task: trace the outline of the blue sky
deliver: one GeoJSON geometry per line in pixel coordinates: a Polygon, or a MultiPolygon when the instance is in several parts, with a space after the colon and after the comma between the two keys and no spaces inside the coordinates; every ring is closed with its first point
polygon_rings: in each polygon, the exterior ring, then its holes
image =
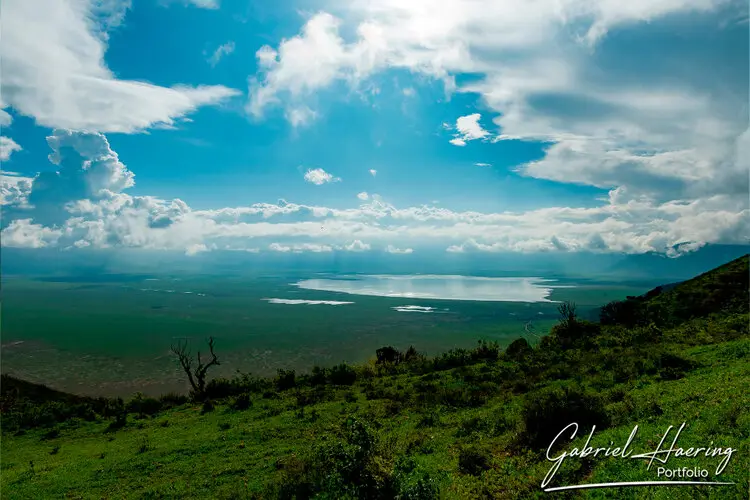
{"type": "Polygon", "coordinates": [[[515,2],[420,1],[344,2],[253,2],[234,0],[6,0],[3,5],[2,84],[2,238],[4,247],[78,249],[143,248],[195,253],[228,250],[255,252],[386,252],[403,255],[438,249],[448,253],[569,251],[682,254],[712,243],[748,243],[748,23],[746,3],[727,0],[695,0],[611,2],[546,1],[520,6],[515,2]]]}

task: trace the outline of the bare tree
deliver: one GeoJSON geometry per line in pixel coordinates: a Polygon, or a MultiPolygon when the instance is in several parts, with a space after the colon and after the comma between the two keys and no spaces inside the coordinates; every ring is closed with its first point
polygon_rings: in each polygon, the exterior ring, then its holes
{"type": "Polygon", "coordinates": [[[221,365],[214,352],[214,340],[212,336],[207,341],[209,347],[211,358],[208,362],[204,364],[201,358],[201,353],[197,352],[197,366],[193,367],[194,359],[192,353],[187,346],[187,340],[183,340],[171,346],[171,350],[178,358],[183,369],[187,375],[193,390],[193,393],[196,398],[201,398],[205,392],[206,380],[206,375],[209,368],[215,365],[221,365]]]}

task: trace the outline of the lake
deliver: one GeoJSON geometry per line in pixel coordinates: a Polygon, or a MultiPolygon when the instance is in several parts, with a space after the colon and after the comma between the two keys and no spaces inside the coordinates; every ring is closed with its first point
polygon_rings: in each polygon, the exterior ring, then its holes
{"type": "Polygon", "coordinates": [[[389,344],[404,350],[410,345],[429,355],[457,347],[472,347],[479,339],[494,340],[504,345],[524,335],[533,343],[538,338],[525,332],[528,322],[537,334],[544,334],[557,320],[557,301],[574,299],[583,314],[607,302],[647,291],[650,286],[573,280],[555,281],[537,277],[512,278],[469,276],[408,275],[285,275],[243,276],[169,275],[113,275],[92,279],[88,277],[38,278],[3,276],[2,357],[3,372],[84,394],[129,395],[136,390],[155,395],[171,390],[185,390],[185,379],[169,349],[171,344],[186,337],[194,350],[205,350],[204,338],[214,336],[221,366],[212,374],[230,376],[238,370],[271,376],[280,368],[306,371],[316,364],[329,366],[343,361],[357,363],[373,357],[376,349],[389,344]]]}

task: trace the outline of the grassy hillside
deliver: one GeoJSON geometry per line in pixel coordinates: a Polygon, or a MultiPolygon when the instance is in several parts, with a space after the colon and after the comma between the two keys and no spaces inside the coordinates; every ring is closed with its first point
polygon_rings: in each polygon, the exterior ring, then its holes
{"type": "MultiPolygon", "coordinates": [[[[2,381],[2,428],[1,485],[4,498],[457,498],[540,498],[548,496],[540,485],[553,464],[545,458],[546,449],[563,428],[573,421],[582,426],[573,441],[561,438],[551,452],[553,458],[575,446],[582,447],[592,426],[596,426],[591,446],[623,446],[635,425],[640,426],[632,446],[637,454],[655,450],[670,425],[688,424],[679,438],[679,447],[717,446],[738,448],[721,475],[714,475],[720,457],[670,458],[668,467],[706,468],[711,475],[707,480],[734,482],[731,486],[648,487],[586,490],[559,494],[597,498],[747,498],[750,460],[747,438],[750,434],[748,260],[746,256],[694,279],[604,308],[601,324],[580,320],[571,308],[565,308],[558,325],[534,347],[521,338],[502,351],[495,344],[481,342],[472,350],[454,350],[429,359],[414,351],[381,350],[376,361],[360,366],[341,365],[304,374],[282,371],[272,380],[240,373],[232,379],[213,380],[192,400],[174,394],[155,399],[136,396],[130,401],[76,398],[4,377],[2,381]]],[[[665,480],[642,460],[590,456],[566,458],[549,486],[604,482],[665,480]]]]}

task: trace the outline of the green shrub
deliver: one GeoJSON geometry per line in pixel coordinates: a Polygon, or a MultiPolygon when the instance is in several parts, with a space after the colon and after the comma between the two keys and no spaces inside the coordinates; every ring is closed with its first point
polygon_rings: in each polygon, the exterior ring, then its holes
{"type": "Polygon", "coordinates": [[[234,399],[231,403],[230,407],[235,410],[242,411],[247,410],[251,405],[252,407],[252,402],[249,393],[243,393],[234,398],[234,399]]]}
{"type": "Polygon", "coordinates": [[[520,360],[531,354],[533,350],[525,338],[519,338],[512,342],[507,348],[505,352],[506,357],[513,360],[520,360]]]}
{"type": "Polygon", "coordinates": [[[584,389],[576,384],[564,383],[552,385],[525,395],[522,407],[522,419],[525,427],[523,435],[523,443],[533,449],[545,448],[549,446],[553,438],[567,425],[574,422],[579,424],[579,435],[594,425],[601,429],[607,427],[608,421],[602,400],[598,395],[584,389]]]}
{"type": "Polygon", "coordinates": [[[489,469],[489,458],[486,452],[475,447],[465,447],[460,450],[458,460],[458,468],[460,472],[478,477],[484,471],[489,469]]]}
{"type": "Polygon", "coordinates": [[[174,392],[170,392],[162,395],[158,398],[161,404],[162,408],[166,409],[181,406],[185,404],[189,401],[187,396],[174,392]]]}
{"type": "Polygon", "coordinates": [[[204,414],[214,411],[215,407],[213,402],[211,399],[207,399],[203,402],[202,406],[201,413],[204,414]]]}
{"type": "Polygon", "coordinates": [[[154,415],[162,409],[162,403],[158,400],[154,398],[144,396],[142,393],[136,393],[135,397],[126,405],[127,411],[132,413],[136,413],[140,415],[154,415]]]}
{"type": "Polygon", "coordinates": [[[275,380],[275,385],[277,390],[282,391],[290,389],[296,386],[296,375],[294,370],[289,370],[279,369],[277,372],[277,376],[275,380]]]}
{"type": "Polygon", "coordinates": [[[351,385],[355,383],[357,376],[356,370],[352,367],[345,363],[342,363],[331,368],[329,375],[329,382],[335,385],[351,385]]]}

